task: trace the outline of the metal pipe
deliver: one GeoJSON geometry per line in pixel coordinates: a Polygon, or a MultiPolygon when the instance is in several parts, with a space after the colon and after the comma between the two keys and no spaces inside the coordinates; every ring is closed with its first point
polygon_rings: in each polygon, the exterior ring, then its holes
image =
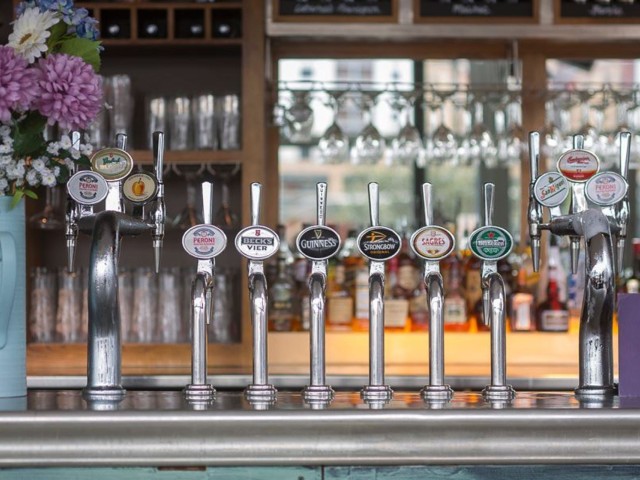
{"type": "Polygon", "coordinates": [[[309,306],[311,314],[310,318],[311,322],[310,343],[311,341],[311,386],[324,386],[326,381],[325,374],[325,333],[324,329],[325,323],[325,291],[326,277],[319,273],[311,274],[309,282],[310,294],[309,306]]]}
{"type": "Polygon", "coordinates": [[[425,279],[427,294],[430,317],[429,334],[430,345],[429,362],[429,386],[442,386],[444,383],[444,320],[443,316],[444,294],[443,280],[440,272],[431,272],[426,275],[425,279]]]}
{"type": "Polygon", "coordinates": [[[268,375],[267,352],[267,317],[268,299],[267,294],[266,279],[262,271],[254,270],[249,277],[249,283],[251,302],[251,310],[253,341],[253,385],[263,385],[267,384],[268,375]]]}
{"type": "Polygon", "coordinates": [[[384,264],[380,262],[370,262],[369,291],[369,315],[370,319],[369,352],[370,369],[369,376],[369,384],[373,386],[380,386],[384,385],[384,264]]]}

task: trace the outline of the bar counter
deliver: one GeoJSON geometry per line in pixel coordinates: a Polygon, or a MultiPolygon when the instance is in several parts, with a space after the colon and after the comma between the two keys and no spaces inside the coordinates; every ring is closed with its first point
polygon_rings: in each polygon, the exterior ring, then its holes
{"type": "Polygon", "coordinates": [[[520,392],[512,403],[486,403],[478,392],[457,392],[448,404],[427,404],[415,392],[397,392],[389,404],[364,404],[356,392],[339,392],[328,408],[305,406],[299,393],[280,392],[274,405],[251,405],[237,392],[221,391],[210,405],[185,403],[181,391],[130,391],[120,404],[86,404],[79,390],[31,390],[26,400],[0,404],[0,463],[2,467],[51,467],[182,466],[332,466],[365,465],[373,466],[458,465],[640,464],[640,399],[615,398],[607,402],[580,402],[569,392],[520,392]]]}

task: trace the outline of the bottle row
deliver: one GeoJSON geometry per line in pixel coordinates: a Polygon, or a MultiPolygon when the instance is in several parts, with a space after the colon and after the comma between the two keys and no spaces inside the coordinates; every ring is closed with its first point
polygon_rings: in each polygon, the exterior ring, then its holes
{"type": "MultiPolygon", "coordinates": [[[[585,281],[583,275],[568,275],[568,259],[561,255],[561,249],[554,243],[548,248],[548,267],[541,273],[534,272],[530,248],[517,249],[508,258],[498,261],[498,269],[504,279],[508,303],[508,328],[512,331],[541,331],[564,332],[569,331],[571,314],[577,314],[582,303],[580,283],[585,281]]],[[[356,230],[351,230],[338,255],[329,261],[327,284],[327,331],[367,331],[369,327],[369,278],[368,263],[357,250],[356,230]]],[[[309,329],[310,319],[308,278],[311,265],[303,256],[282,241],[279,252],[267,267],[269,290],[269,330],[274,331],[305,331],[309,329]]],[[[429,314],[424,283],[422,279],[422,261],[416,257],[409,245],[409,236],[405,233],[399,255],[386,262],[385,303],[385,330],[390,331],[427,331],[429,327],[429,314]]],[[[482,318],[481,261],[466,248],[440,261],[440,267],[444,282],[444,325],[446,331],[489,331],[482,318]]],[[[285,227],[280,224],[278,233],[281,239],[285,238],[285,227]]]]}

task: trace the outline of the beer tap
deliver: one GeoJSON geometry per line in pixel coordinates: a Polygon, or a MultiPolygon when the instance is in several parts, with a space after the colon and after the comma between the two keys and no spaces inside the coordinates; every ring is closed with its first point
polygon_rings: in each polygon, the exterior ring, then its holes
{"type": "Polygon", "coordinates": [[[424,183],[422,187],[425,226],[414,233],[410,239],[411,246],[416,255],[424,260],[424,275],[423,280],[425,284],[430,321],[429,326],[429,384],[421,390],[421,396],[425,401],[434,402],[448,402],[451,398],[454,392],[449,385],[444,384],[444,319],[443,315],[444,301],[444,293],[443,280],[440,273],[439,262],[453,252],[455,247],[455,240],[453,235],[445,228],[433,225],[432,184],[424,183]]]}
{"type": "MultiPolygon", "coordinates": [[[[599,398],[613,396],[617,390],[613,376],[613,358],[612,333],[615,292],[615,266],[613,235],[619,235],[628,217],[628,204],[625,204],[628,187],[625,177],[614,172],[599,172],[600,160],[591,152],[582,149],[582,137],[577,135],[574,139],[574,149],[565,152],[557,162],[558,172],[549,172],[535,180],[533,201],[551,209],[551,217],[549,223],[538,225],[541,230],[549,230],[552,234],[569,236],[571,240],[572,263],[579,251],[580,240],[584,238],[586,249],[585,263],[586,273],[585,290],[580,322],[579,369],[579,384],[575,394],[581,398],[599,398]],[[561,215],[559,206],[568,195],[570,189],[572,196],[568,215],[561,215]],[[553,195],[549,194],[550,175],[554,178],[553,195]]],[[[625,174],[628,167],[628,132],[621,133],[621,172],[625,174]]],[[[539,135],[530,135],[531,149],[538,149],[539,135]]]]}
{"type": "Polygon", "coordinates": [[[226,247],[227,239],[225,233],[220,229],[212,225],[213,207],[213,191],[211,182],[202,182],[202,188],[204,224],[194,226],[185,232],[182,239],[182,245],[186,252],[198,260],[196,275],[192,283],[191,294],[192,351],[192,364],[191,383],[185,387],[184,394],[186,399],[196,403],[210,401],[215,395],[215,389],[207,381],[207,325],[211,322],[213,309],[214,280],[215,270],[215,259],[226,247]]]}
{"type": "MultiPolygon", "coordinates": [[[[582,182],[578,183],[574,180],[571,184],[571,194],[569,210],[571,215],[587,210],[587,203],[584,191],[584,186],[582,182]]],[[[581,240],[579,236],[572,235],[574,236],[570,236],[570,249],[571,269],[573,274],[576,274],[578,270],[580,251],[581,247],[580,246],[581,240]]],[[[575,135],[573,139],[573,150],[584,150],[584,137],[581,135],[575,135]]]]}
{"type": "MultiPolygon", "coordinates": [[[[67,269],[69,273],[75,272],[75,265],[76,249],[78,233],[78,227],[77,223],[80,212],[80,207],[76,201],[67,193],[65,212],[65,234],[67,254],[67,269]]],[[[72,148],[78,149],[81,137],[79,131],[72,131],[71,136],[72,148]]],[[[69,173],[71,178],[75,173],[75,165],[69,166],[69,173]]]]}
{"type": "Polygon", "coordinates": [[[165,196],[164,190],[163,175],[164,136],[164,132],[153,132],[153,151],[155,175],[157,183],[157,191],[155,203],[151,216],[153,223],[152,237],[153,241],[154,257],[155,271],[159,274],[160,264],[160,260],[165,230],[166,215],[165,196]]]}
{"type": "Polygon", "coordinates": [[[540,224],[543,223],[543,212],[542,207],[539,203],[535,201],[534,186],[535,182],[538,177],[538,166],[540,151],[539,132],[530,132],[530,145],[532,146],[530,150],[530,172],[531,176],[530,180],[529,189],[528,221],[530,230],[532,258],[535,271],[538,271],[540,263],[540,253],[541,239],[540,224]]]}
{"type": "Polygon", "coordinates": [[[257,183],[251,183],[251,226],[240,231],[235,239],[235,245],[239,253],[248,259],[248,273],[253,339],[253,374],[252,383],[245,390],[245,396],[249,402],[266,403],[272,403],[276,401],[277,391],[274,386],[268,383],[267,329],[268,309],[268,294],[263,262],[278,252],[280,240],[275,232],[269,228],[259,224],[261,184],[257,183]]]}
{"type": "MultiPolygon", "coordinates": [[[[618,275],[622,274],[624,252],[627,234],[627,226],[629,221],[630,209],[630,204],[628,194],[625,194],[624,198],[616,204],[613,214],[616,222],[620,229],[616,236],[616,252],[617,266],[616,270],[618,275]]],[[[620,132],[620,174],[624,179],[628,179],[628,173],[630,157],[631,140],[631,136],[630,132],[620,132]]]]}
{"type": "Polygon", "coordinates": [[[509,401],[515,396],[514,388],[506,383],[506,298],[504,281],[497,268],[497,261],[508,256],[512,249],[513,243],[512,236],[504,229],[493,225],[494,193],[495,185],[487,182],[484,186],[484,226],[474,231],[470,236],[469,243],[472,253],[483,261],[482,274],[483,321],[490,326],[491,334],[491,382],[483,391],[483,396],[490,401],[509,401]]]}
{"type": "Polygon", "coordinates": [[[296,242],[297,247],[301,254],[313,262],[308,284],[310,292],[309,305],[310,313],[310,357],[311,373],[310,384],[303,391],[303,397],[306,402],[312,405],[326,405],[333,399],[334,391],[325,381],[325,334],[327,269],[328,259],[332,257],[339,251],[341,242],[338,233],[325,225],[326,211],[327,184],[321,181],[317,186],[317,225],[306,228],[298,236],[296,242]]]}
{"type": "Polygon", "coordinates": [[[371,182],[368,187],[371,226],[360,233],[357,242],[360,253],[369,260],[369,362],[369,384],[363,387],[361,391],[361,396],[365,402],[376,403],[389,401],[393,395],[392,389],[384,383],[384,291],[385,273],[384,262],[394,257],[399,253],[401,245],[401,238],[396,232],[386,227],[379,226],[379,189],[377,183],[371,182]]]}

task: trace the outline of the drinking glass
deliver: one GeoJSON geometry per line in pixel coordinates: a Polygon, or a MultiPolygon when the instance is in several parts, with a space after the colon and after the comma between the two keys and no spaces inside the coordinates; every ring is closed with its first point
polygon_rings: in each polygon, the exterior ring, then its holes
{"type": "Polygon", "coordinates": [[[177,343],[182,340],[181,309],[181,281],[179,268],[165,268],[160,271],[158,282],[158,323],[157,340],[161,343],[177,343]]]}
{"type": "Polygon", "coordinates": [[[132,130],[132,124],[134,101],[132,91],[131,78],[127,75],[120,74],[109,77],[106,81],[106,96],[107,102],[111,107],[110,112],[110,125],[111,129],[110,138],[113,139],[119,133],[123,133],[127,135],[131,144],[132,130]]]}
{"type": "Polygon", "coordinates": [[[285,136],[293,143],[309,143],[311,140],[311,133],[314,121],[314,112],[310,105],[312,97],[310,92],[306,90],[292,90],[291,94],[293,98],[290,106],[285,111],[284,117],[285,123],[285,136]]]}
{"type": "Polygon", "coordinates": [[[392,107],[400,112],[403,118],[403,122],[397,137],[392,140],[392,148],[391,163],[399,165],[411,165],[417,161],[424,147],[421,136],[419,131],[412,122],[416,99],[419,93],[415,92],[404,92],[397,95],[398,102],[393,102],[392,107]]]}
{"type": "Polygon", "coordinates": [[[174,173],[185,178],[186,184],[186,205],[178,215],[171,222],[171,226],[181,230],[185,230],[199,224],[203,223],[201,210],[195,206],[198,205],[197,198],[198,191],[196,183],[207,168],[204,164],[200,165],[196,171],[185,168],[181,171],[174,163],[171,167],[174,173]]]}
{"type": "Polygon", "coordinates": [[[439,90],[433,89],[431,115],[434,125],[437,125],[433,131],[432,138],[433,157],[437,164],[449,163],[454,164],[457,160],[458,143],[455,135],[451,129],[445,124],[445,108],[447,99],[451,97],[455,92],[455,90],[439,90]]]}
{"type": "Polygon", "coordinates": [[[218,145],[221,150],[236,150],[240,149],[240,131],[241,127],[240,116],[240,100],[238,95],[232,94],[216,98],[215,111],[216,122],[218,133],[218,145]]]}
{"type": "Polygon", "coordinates": [[[209,338],[212,343],[235,343],[240,341],[240,325],[234,311],[235,295],[235,288],[236,272],[227,269],[217,272],[214,279],[213,318],[208,327],[208,332],[209,338]]]}
{"type": "Polygon", "coordinates": [[[214,217],[214,224],[223,229],[232,229],[238,226],[239,219],[237,214],[233,210],[231,206],[229,182],[240,172],[241,164],[237,163],[231,170],[225,170],[221,168],[216,169],[213,173],[222,179],[221,194],[221,204],[214,217]]]}
{"type": "Polygon", "coordinates": [[[45,205],[43,210],[33,215],[29,218],[29,225],[34,228],[45,230],[50,230],[61,229],[64,225],[64,219],[59,211],[60,201],[60,190],[55,187],[45,188],[45,205]]]}
{"type": "Polygon", "coordinates": [[[484,114],[485,103],[488,98],[483,95],[477,95],[475,99],[470,104],[473,109],[473,124],[469,139],[469,157],[472,164],[477,165],[482,161],[487,168],[494,168],[498,165],[497,149],[493,135],[485,123],[484,114]]]}
{"type": "Polygon", "coordinates": [[[80,274],[67,272],[66,269],[61,269],[58,274],[58,295],[56,319],[56,337],[57,341],[65,343],[74,343],[79,341],[81,324],[82,296],[81,278],[80,274]]]}
{"type": "Polygon", "coordinates": [[[49,343],[54,341],[57,295],[57,281],[55,272],[43,267],[37,267],[32,270],[31,276],[32,284],[31,297],[29,315],[29,332],[30,342],[49,343]]]}
{"type": "Polygon", "coordinates": [[[155,342],[157,302],[157,286],[156,277],[150,268],[145,267],[135,268],[134,275],[134,282],[133,315],[131,328],[132,334],[132,341],[138,343],[150,343],[155,342]]]}
{"type": "Polygon", "coordinates": [[[513,91],[508,94],[509,98],[506,111],[507,115],[507,128],[506,132],[507,142],[508,163],[512,164],[516,164],[520,162],[520,158],[526,147],[525,134],[522,124],[522,117],[521,96],[519,91],[513,91]]]}
{"type": "Polygon", "coordinates": [[[562,152],[560,150],[562,143],[562,133],[558,124],[555,106],[555,99],[559,92],[550,91],[546,93],[545,104],[545,124],[542,133],[542,153],[547,159],[547,170],[555,168],[554,163],[562,152]]]}
{"type": "Polygon", "coordinates": [[[169,107],[169,150],[187,150],[191,148],[191,101],[189,97],[183,96],[178,96],[171,99],[169,107]]]}
{"type": "Polygon", "coordinates": [[[153,149],[153,133],[156,131],[168,132],[167,117],[167,100],[163,97],[154,97],[147,100],[147,130],[148,148],[153,149]]]}
{"type": "Polygon", "coordinates": [[[318,148],[321,160],[325,163],[330,164],[336,164],[348,161],[349,155],[349,139],[338,123],[341,101],[344,91],[326,91],[329,97],[328,104],[332,108],[333,116],[332,124],[326,130],[318,142],[318,148]]]}
{"type": "Polygon", "coordinates": [[[360,99],[361,103],[362,113],[365,125],[356,138],[353,146],[351,152],[352,163],[370,165],[376,164],[383,158],[385,151],[385,141],[377,129],[372,122],[372,113],[371,111],[375,104],[375,98],[379,92],[363,92],[360,99]]]}
{"type": "Polygon", "coordinates": [[[195,147],[197,149],[218,149],[218,139],[216,133],[215,98],[213,94],[203,94],[196,96],[193,100],[193,110],[192,114],[194,125],[193,124],[195,147]]]}

